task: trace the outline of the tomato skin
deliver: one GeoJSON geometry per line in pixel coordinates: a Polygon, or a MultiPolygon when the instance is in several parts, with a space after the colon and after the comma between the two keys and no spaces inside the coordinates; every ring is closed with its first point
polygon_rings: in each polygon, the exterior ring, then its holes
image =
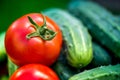
{"type": "Polygon", "coordinates": [[[13,73],[11,77],[10,76],[10,80],[59,80],[59,78],[53,70],[46,66],[39,64],[29,64],[25,65],[21,67],[13,73]]]}
{"type": "Polygon", "coordinates": [[[16,65],[21,66],[22,66],[26,64],[34,63],[38,63],[43,64],[49,66],[53,64],[56,60],[58,57],[59,56],[62,43],[62,34],[59,27],[56,23],[46,16],[45,15],[47,27],[52,30],[58,33],[56,35],[52,40],[48,41],[46,41],[42,39],[39,37],[35,37],[28,39],[27,40],[26,35],[30,34],[31,32],[35,32],[35,29],[28,19],[27,17],[30,16],[36,23],[37,24],[40,26],[43,24],[43,18],[41,14],[37,13],[30,13],[32,14],[28,14],[21,17],[11,24],[6,33],[5,40],[5,46],[8,56],[16,65]]]}

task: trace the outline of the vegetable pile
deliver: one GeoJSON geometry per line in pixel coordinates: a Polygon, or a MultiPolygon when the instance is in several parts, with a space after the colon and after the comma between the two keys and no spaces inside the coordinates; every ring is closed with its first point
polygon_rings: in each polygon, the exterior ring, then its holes
{"type": "MultiPolygon", "coordinates": [[[[77,1],[79,0],[70,2],[67,10],[63,10],[58,8],[53,8],[44,10],[43,13],[32,13],[24,15],[21,17],[15,20],[9,27],[6,32],[2,33],[0,36],[2,40],[2,45],[0,45],[0,62],[4,61],[7,57],[8,61],[8,68],[9,80],[108,80],[120,80],[120,63],[119,65],[120,59],[120,19],[103,7],[91,1],[77,1]]],[[[3,80],[7,80],[6,78],[3,80]]]]}

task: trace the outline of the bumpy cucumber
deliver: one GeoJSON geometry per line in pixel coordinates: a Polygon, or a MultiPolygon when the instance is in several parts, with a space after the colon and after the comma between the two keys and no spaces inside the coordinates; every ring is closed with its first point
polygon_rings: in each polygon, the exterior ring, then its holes
{"type": "Polygon", "coordinates": [[[103,66],[104,65],[108,65],[112,63],[112,59],[109,53],[101,46],[97,43],[95,42],[93,42],[93,58],[91,64],[93,67],[103,66]]]}
{"type": "Polygon", "coordinates": [[[99,67],[93,69],[84,71],[69,78],[69,80],[120,80],[120,64],[118,64],[116,65],[103,66],[99,67]]]}
{"type": "Polygon", "coordinates": [[[46,10],[44,13],[52,19],[59,25],[61,30],[62,30],[64,41],[65,45],[66,43],[66,47],[65,49],[67,57],[68,63],[72,66],[77,68],[81,68],[87,65],[91,62],[93,56],[92,49],[92,44],[91,37],[88,32],[86,28],[84,26],[79,20],[72,16],[67,12],[63,10],[57,9],[48,9],[50,10],[46,10]]]}
{"type": "Polygon", "coordinates": [[[73,1],[75,2],[70,3],[69,7],[69,11],[73,14],[78,18],[81,19],[86,26],[89,30],[93,38],[94,39],[96,40],[111,51],[112,52],[113,52],[116,57],[119,58],[120,58],[120,25],[117,23],[115,18],[105,9],[95,3],[91,2],[77,1],[73,1]]]}

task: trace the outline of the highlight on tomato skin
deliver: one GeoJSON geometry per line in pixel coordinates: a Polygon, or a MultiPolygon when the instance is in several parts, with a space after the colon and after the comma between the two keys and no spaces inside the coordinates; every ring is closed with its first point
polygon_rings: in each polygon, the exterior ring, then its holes
{"type": "Polygon", "coordinates": [[[62,45],[62,33],[58,25],[52,20],[48,17],[42,14],[38,13],[31,13],[23,16],[14,21],[9,27],[6,33],[5,38],[5,45],[6,51],[8,55],[12,62],[19,66],[22,66],[26,64],[37,63],[43,64],[49,66],[51,66],[57,59],[60,53],[60,52],[62,45]]]}
{"type": "Polygon", "coordinates": [[[50,68],[47,66],[39,64],[29,64],[25,65],[21,67],[13,73],[9,80],[60,80],[56,73],[50,68]]]}

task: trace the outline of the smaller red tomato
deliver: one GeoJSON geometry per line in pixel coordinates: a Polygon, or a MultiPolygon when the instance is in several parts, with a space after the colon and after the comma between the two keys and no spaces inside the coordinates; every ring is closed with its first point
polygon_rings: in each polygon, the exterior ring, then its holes
{"type": "Polygon", "coordinates": [[[29,64],[25,65],[21,67],[13,73],[13,74],[10,78],[10,80],[59,80],[58,76],[56,74],[53,70],[48,67],[44,65],[38,64],[29,64]]]}

